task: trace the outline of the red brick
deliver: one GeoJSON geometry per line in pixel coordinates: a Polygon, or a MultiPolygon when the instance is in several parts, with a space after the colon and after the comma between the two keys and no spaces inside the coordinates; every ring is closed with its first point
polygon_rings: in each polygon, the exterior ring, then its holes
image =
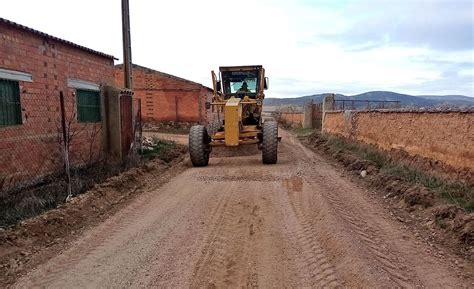
{"type": "MultiPolygon", "coordinates": [[[[22,71],[32,74],[34,82],[20,82],[20,96],[23,112],[24,124],[0,128],[0,178],[12,178],[19,181],[60,170],[62,166],[62,161],[59,154],[60,147],[56,140],[59,102],[59,89],[64,89],[67,113],[72,114],[72,106],[75,101],[72,89],[67,88],[67,79],[71,78],[106,84],[114,85],[114,69],[113,62],[110,58],[91,53],[79,48],[38,35],[0,22],[0,53],[3,59],[0,63],[0,68],[22,71]],[[53,141],[48,143],[43,135],[50,133],[53,141]],[[74,66],[69,62],[74,60],[74,66]],[[57,74],[57,80],[52,76],[57,74]],[[43,74],[48,74],[46,79],[43,74]]],[[[71,158],[73,164],[78,164],[84,161],[78,155],[86,155],[89,151],[90,137],[83,133],[73,141],[73,152],[71,158]],[[76,142],[85,143],[77,147],[76,142]]],[[[101,151],[102,132],[98,134],[93,145],[95,151],[101,151]]],[[[87,125],[86,131],[90,132],[92,125],[87,125]]]]}
{"type": "MultiPolygon", "coordinates": [[[[135,92],[135,97],[142,100],[141,107],[144,120],[152,122],[161,121],[196,122],[203,123],[209,122],[206,117],[205,102],[211,100],[212,96],[212,90],[200,84],[177,77],[143,67],[134,65],[132,73],[133,81],[133,88],[135,92]]],[[[116,86],[123,87],[123,71],[122,66],[116,66],[115,75],[116,86]]]]}

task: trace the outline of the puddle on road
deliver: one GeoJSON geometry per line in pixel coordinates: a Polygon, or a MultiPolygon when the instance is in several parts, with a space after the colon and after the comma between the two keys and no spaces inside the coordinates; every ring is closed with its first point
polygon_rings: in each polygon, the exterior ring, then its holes
{"type": "Polygon", "coordinates": [[[292,192],[302,192],[303,188],[303,181],[302,177],[294,176],[295,177],[288,178],[283,180],[283,186],[292,192]]]}

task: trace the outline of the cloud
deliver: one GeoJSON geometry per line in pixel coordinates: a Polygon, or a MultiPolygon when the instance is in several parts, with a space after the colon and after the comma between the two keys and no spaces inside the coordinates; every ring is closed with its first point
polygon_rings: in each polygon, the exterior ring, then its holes
{"type": "MultiPolygon", "coordinates": [[[[423,95],[421,94],[428,95],[428,94],[435,95],[454,95],[458,94],[458,91],[469,91],[474,92],[474,87],[472,81],[472,75],[460,75],[459,73],[452,71],[442,72],[442,77],[436,80],[425,81],[419,84],[420,85],[409,84],[399,87],[401,90],[412,91],[419,91],[415,94],[423,95]],[[419,85],[423,86],[425,88],[421,91],[417,90],[419,85]]],[[[468,95],[472,97],[472,94],[468,95]]]]}
{"type": "Polygon", "coordinates": [[[342,33],[322,33],[318,38],[327,38],[349,46],[358,46],[362,45],[379,46],[390,44],[410,46],[421,46],[444,51],[469,50],[473,48],[473,3],[469,1],[358,1],[346,6],[344,16],[349,18],[350,28],[342,33]]]}
{"type": "MultiPolygon", "coordinates": [[[[224,1],[211,0],[191,1],[130,1],[131,20],[132,58],[135,63],[211,86],[210,71],[224,65],[263,64],[272,83],[266,97],[289,97],[328,92],[355,94],[371,90],[391,90],[413,94],[423,94],[440,91],[473,96],[473,72],[474,50],[472,41],[473,9],[471,1],[406,1],[363,0],[353,1],[260,0],[224,1]]],[[[72,9],[69,2],[54,0],[35,1],[31,0],[16,0],[2,7],[1,16],[65,39],[122,58],[120,1],[112,0],[95,1],[84,0],[72,9]],[[55,6],[55,10],[43,8],[55,6]]]]}

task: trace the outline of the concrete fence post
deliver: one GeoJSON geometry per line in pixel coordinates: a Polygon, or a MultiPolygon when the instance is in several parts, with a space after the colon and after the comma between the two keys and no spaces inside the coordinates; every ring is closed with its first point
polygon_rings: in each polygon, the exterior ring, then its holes
{"type": "Polygon", "coordinates": [[[335,96],[334,94],[330,94],[326,96],[325,97],[323,101],[322,114],[322,126],[321,130],[324,131],[325,125],[325,118],[326,112],[331,111],[333,111],[335,108],[335,96]]]}
{"type": "Polygon", "coordinates": [[[313,102],[309,102],[304,105],[303,116],[303,125],[302,123],[303,128],[313,128],[313,117],[314,119],[313,110],[313,102]]]}
{"type": "Polygon", "coordinates": [[[119,90],[111,86],[104,86],[102,91],[103,95],[104,111],[103,109],[104,117],[102,120],[102,124],[104,129],[104,145],[106,154],[110,160],[120,162],[122,157],[121,138],[121,124],[120,101],[120,97],[119,90]]]}

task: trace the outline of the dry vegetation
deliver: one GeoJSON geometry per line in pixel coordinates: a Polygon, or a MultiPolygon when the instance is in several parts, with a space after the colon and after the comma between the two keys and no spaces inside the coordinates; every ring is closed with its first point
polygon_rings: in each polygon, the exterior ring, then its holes
{"type": "MultiPolygon", "coordinates": [[[[40,214],[51,209],[56,208],[65,202],[67,193],[64,174],[60,173],[45,177],[41,182],[29,187],[6,191],[0,193],[0,227],[7,227],[15,224],[23,220],[40,214]]],[[[71,181],[73,196],[77,196],[91,189],[94,185],[102,183],[109,178],[127,170],[131,167],[120,164],[111,163],[106,160],[100,160],[100,161],[77,167],[71,169],[71,181]]],[[[181,156],[187,149],[183,146],[170,141],[155,140],[151,146],[144,150],[141,159],[135,165],[139,167],[149,160],[158,159],[167,163],[181,156]]]]}

